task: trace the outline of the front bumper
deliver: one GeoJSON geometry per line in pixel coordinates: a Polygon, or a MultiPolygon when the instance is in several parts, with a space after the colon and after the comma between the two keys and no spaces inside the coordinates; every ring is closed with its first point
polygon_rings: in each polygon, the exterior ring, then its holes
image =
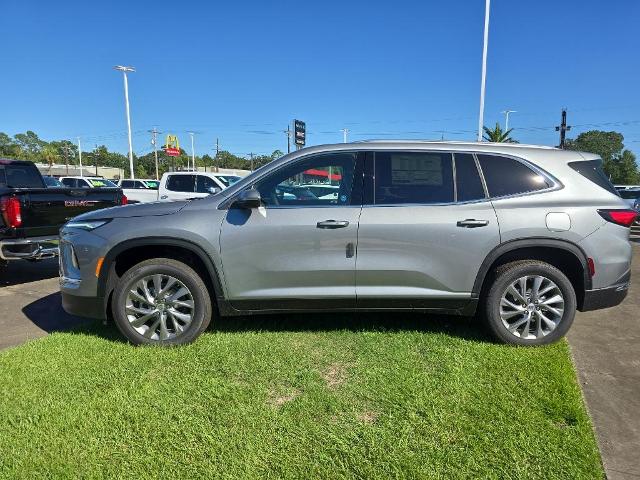
{"type": "Polygon", "coordinates": [[[62,299],[62,305],[64,310],[71,315],[95,319],[105,319],[106,317],[104,299],[101,297],[84,297],[73,295],[64,291],[61,293],[62,299]]]}
{"type": "Polygon", "coordinates": [[[630,272],[628,272],[614,284],[614,285],[600,289],[588,290],[585,291],[583,303],[579,311],[589,311],[613,307],[618,305],[627,297],[630,281],[630,272]]]}
{"type": "Polygon", "coordinates": [[[59,237],[43,237],[20,239],[14,239],[4,240],[0,242],[0,259],[5,260],[14,260],[19,259],[34,260],[38,260],[55,257],[59,255],[59,249],[57,245],[59,237]]]}

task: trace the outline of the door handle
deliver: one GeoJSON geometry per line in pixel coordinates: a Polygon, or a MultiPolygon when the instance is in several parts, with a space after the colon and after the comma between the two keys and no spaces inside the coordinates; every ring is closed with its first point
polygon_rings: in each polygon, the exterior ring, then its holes
{"type": "Polygon", "coordinates": [[[317,228],[324,229],[333,229],[344,228],[348,226],[350,222],[346,221],[327,220],[323,221],[317,222],[317,228]]]}
{"type": "Polygon", "coordinates": [[[168,197],[168,195],[164,195],[160,196],[160,199],[167,199],[168,197]]]}
{"type": "Polygon", "coordinates": [[[464,220],[458,221],[456,225],[459,227],[466,228],[475,228],[487,226],[489,222],[490,221],[486,220],[466,219],[464,220]]]}

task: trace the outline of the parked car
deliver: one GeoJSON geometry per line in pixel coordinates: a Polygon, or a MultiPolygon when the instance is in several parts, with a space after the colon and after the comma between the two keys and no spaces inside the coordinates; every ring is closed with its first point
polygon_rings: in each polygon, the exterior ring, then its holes
{"type": "Polygon", "coordinates": [[[120,189],[91,189],[49,188],[37,168],[32,162],[0,159],[0,260],[4,261],[18,259],[37,260],[58,255],[58,232],[61,226],[71,218],[82,213],[127,203],[120,189]]]}
{"type": "Polygon", "coordinates": [[[74,176],[67,176],[63,177],[60,177],[60,181],[64,186],[72,188],[119,188],[116,184],[107,179],[100,177],[74,176]]]}
{"type": "Polygon", "coordinates": [[[237,182],[240,177],[233,175],[208,172],[167,172],[161,177],[158,193],[158,199],[164,201],[183,200],[188,199],[205,197],[218,192],[237,182]]]}
{"type": "Polygon", "coordinates": [[[640,188],[630,189],[624,189],[618,191],[621,198],[631,207],[637,210],[638,200],[640,197],[640,188]]]}
{"type": "Polygon", "coordinates": [[[130,203],[140,203],[153,202],[158,200],[158,189],[151,188],[150,185],[157,185],[156,181],[140,179],[123,179],[118,182],[117,186],[123,189],[124,194],[126,195],[130,203]]]}
{"type": "Polygon", "coordinates": [[[517,345],[541,345],[559,340],[571,326],[576,312],[616,306],[625,298],[629,287],[631,254],[629,227],[637,215],[621,198],[602,171],[600,158],[589,153],[513,144],[399,141],[343,144],[305,148],[266,165],[216,195],[195,200],[130,206],[81,215],[65,225],[61,233],[61,287],[64,310],[73,314],[104,319],[108,310],[123,335],[134,344],[176,345],[196,340],[215,315],[242,315],[269,312],[356,310],[408,310],[473,316],[477,311],[496,340],[517,345]],[[309,199],[277,194],[285,187],[308,184],[308,173],[329,170],[339,177],[338,197],[309,199]]]}
{"type": "Polygon", "coordinates": [[[43,180],[46,186],[46,187],[53,188],[64,188],[64,186],[56,177],[50,176],[42,176],[43,180]]]}

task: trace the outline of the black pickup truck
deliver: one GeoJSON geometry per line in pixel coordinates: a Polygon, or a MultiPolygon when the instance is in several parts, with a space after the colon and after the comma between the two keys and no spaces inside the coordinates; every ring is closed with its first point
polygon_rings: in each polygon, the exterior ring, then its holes
{"type": "Polygon", "coordinates": [[[126,204],[127,200],[120,188],[47,188],[37,167],[31,162],[15,160],[0,159],[0,262],[16,259],[36,260],[57,256],[58,252],[57,243],[59,228],[71,218],[89,211],[126,204]]]}

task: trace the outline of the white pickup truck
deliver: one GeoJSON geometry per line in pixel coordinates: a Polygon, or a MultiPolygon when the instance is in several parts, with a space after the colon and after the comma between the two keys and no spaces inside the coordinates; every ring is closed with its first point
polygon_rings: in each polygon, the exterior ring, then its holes
{"type": "Polygon", "coordinates": [[[158,195],[159,181],[151,179],[137,179],[133,180],[129,179],[122,179],[116,184],[121,188],[122,188],[130,203],[143,203],[158,201],[158,195]]]}
{"type": "Polygon", "coordinates": [[[211,194],[217,193],[241,179],[241,177],[236,175],[231,174],[208,172],[167,172],[161,177],[158,193],[158,200],[163,201],[185,200],[185,199],[205,197],[211,194]]]}

